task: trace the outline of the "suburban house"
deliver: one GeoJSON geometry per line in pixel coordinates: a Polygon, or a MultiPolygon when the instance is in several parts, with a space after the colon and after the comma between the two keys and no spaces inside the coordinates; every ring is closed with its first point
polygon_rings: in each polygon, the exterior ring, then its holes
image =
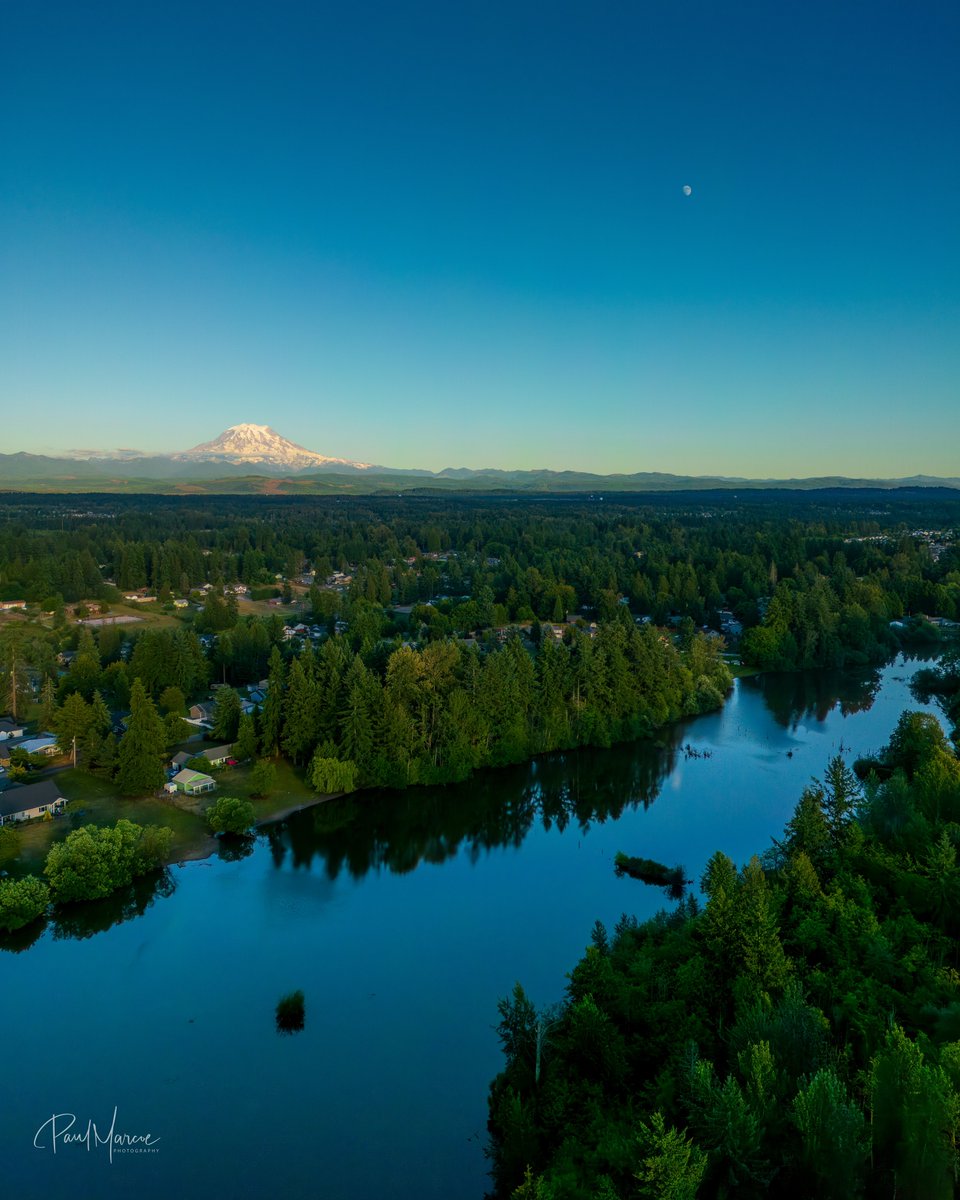
{"type": "Polygon", "coordinates": [[[43,816],[45,812],[60,813],[68,801],[61,795],[55,782],[50,779],[38,783],[26,785],[15,785],[0,793],[0,824],[31,819],[43,816]]]}
{"type": "Polygon", "coordinates": [[[0,611],[23,610],[26,608],[26,600],[13,600],[11,601],[0,601],[0,611]]]}
{"type": "Polygon", "coordinates": [[[0,764],[7,765],[11,760],[11,753],[16,750],[22,750],[30,754],[39,754],[51,757],[58,753],[58,745],[55,737],[50,734],[43,734],[37,737],[25,738],[15,738],[11,737],[0,741],[0,764]]]}
{"type": "Polygon", "coordinates": [[[184,751],[180,751],[171,758],[171,769],[178,771],[185,767],[192,755],[184,751]]]}
{"type": "Polygon", "coordinates": [[[718,614],[721,630],[724,635],[731,638],[739,637],[743,631],[743,625],[734,615],[730,610],[721,610],[718,614]]]}
{"type": "Polygon", "coordinates": [[[194,726],[212,728],[215,718],[215,705],[212,703],[204,703],[200,704],[194,704],[189,710],[186,721],[194,726]]]}
{"type": "Polygon", "coordinates": [[[185,769],[178,772],[171,782],[177,790],[189,795],[195,795],[209,792],[215,789],[216,783],[210,776],[194,771],[185,769]]]}
{"type": "Polygon", "coordinates": [[[233,758],[233,745],[224,745],[202,751],[200,757],[205,758],[209,762],[211,766],[219,766],[225,764],[229,759],[233,758]]]}
{"type": "Polygon", "coordinates": [[[24,733],[24,728],[23,723],[9,718],[0,718],[0,741],[15,738],[21,738],[24,733]]]}
{"type": "Polygon", "coordinates": [[[34,737],[25,739],[19,743],[19,748],[31,754],[38,754],[50,757],[55,756],[59,751],[57,740],[53,734],[47,733],[42,733],[34,737]]]}

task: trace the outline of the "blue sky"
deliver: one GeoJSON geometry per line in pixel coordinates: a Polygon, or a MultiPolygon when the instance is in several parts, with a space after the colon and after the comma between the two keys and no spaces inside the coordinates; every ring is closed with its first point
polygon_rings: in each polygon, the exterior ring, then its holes
{"type": "Polygon", "coordinates": [[[3,0],[0,16],[0,451],[134,446],[153,452],[183,449],[241,421],[263,423],[320,452],[399,466],[504,466],[762,475],[960,473],[960,72],[960,11],[955,3],[650,3],[278,4],[3,0]]]}

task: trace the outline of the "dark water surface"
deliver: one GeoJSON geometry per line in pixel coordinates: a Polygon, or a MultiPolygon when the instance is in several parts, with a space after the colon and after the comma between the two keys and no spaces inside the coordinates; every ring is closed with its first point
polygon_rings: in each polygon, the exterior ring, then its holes
{"type": "Polygon", "coordinates": [[[13,1198],[296,1197],[415,1200],[483,1196],[486,1087],[501,1064],[493,1028],[497,1002],[519,978],[537,1005],[557,1000],[597,918],[612,926],[624,910],[644,918],[669,903],[661,891],[613,874],[615,851],[684,865],[694,878],[717,847],[742,863],[780,834],[802,788],[842,746],[848,760],[882,746],[904,708],[925,708],[909,695],[909,679],[922,663],[900,659],[878,670],[762,677],[738,682],[723,711],[670,730],[663,743],[556,755],[453,788],[377,794],[304,812],[261,836],[247,857],[185,865],[118,901],[80,909],[0,957],[0,1006],[4,1085],[0,1116],[0,1195],[13,1198]],[[35,1133],[55,1113],[75,1113],[81,1134],[91,1119],[105,1137],[117,1108],[115,1131],[158,1138],[154,1153],[116,1153],[111,1165],[106,1146],[50,1145],[50,1127],[35,1133]],[[281,1038],[273,1027],[276,1000],[298,987],[306,996],[305,1031],[281,1038]]]}

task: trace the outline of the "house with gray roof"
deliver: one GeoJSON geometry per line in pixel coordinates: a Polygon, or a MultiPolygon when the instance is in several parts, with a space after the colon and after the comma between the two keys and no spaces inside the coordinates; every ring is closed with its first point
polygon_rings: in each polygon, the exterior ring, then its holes
{"type": "Polygon", "coordinates": [[[209,762],[211,766],[219,766],[224,764],[230,759],[234,757],[233,744],[208,749],[201,752],[200,757],[205,758],[209,762]]]}
{"type": "Polygon", "coordinates": [[[61,812],[68,801],[60,792],[54,780],[45,780],[34,784],[14,785],[0,793],[0,824],[17,822],[43,816],[46,812],[57,813],[61,812]]]}

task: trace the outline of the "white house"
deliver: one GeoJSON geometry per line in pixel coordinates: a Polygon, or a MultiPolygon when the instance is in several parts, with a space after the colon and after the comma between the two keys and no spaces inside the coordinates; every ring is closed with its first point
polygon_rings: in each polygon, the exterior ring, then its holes
{"type": "Polygon", "coordinates": [[[57,813],[61,812],[67,803],[53,780],[46,780],[35,784],[13,786],[0,794],[0,824],[15,822],[43,816],[46,812],[57,813]]]}

